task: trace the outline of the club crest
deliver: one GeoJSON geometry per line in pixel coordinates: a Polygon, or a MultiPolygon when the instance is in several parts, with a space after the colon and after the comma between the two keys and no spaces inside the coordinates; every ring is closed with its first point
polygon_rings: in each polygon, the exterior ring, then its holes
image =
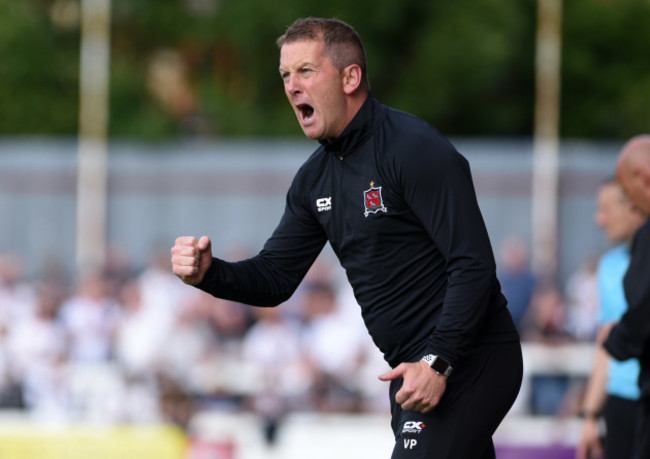
{"type": "Polygon", "coordinates": [[[382,194],[382,186],[374,187],[374,181],[370,183],[370,188],[364,192],[364,204],[365,208],[364,215],[366,217],[370,214],[376,213],[380,211],[387,212],[387,209],[384,205],[382,194]]]}

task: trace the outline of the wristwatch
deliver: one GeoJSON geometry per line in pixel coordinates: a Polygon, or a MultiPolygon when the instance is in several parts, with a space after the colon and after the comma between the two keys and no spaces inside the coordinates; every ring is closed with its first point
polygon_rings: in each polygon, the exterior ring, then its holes
{"type": "Polygon", "coordinates": [[[428,355],[423,356],[421,360],[426,362],[431,368],[439,374],[443,375],[448,376],[452,373],[453,369],[450,363],[444,359],[439,356],[431,354],[426,354],[428,355]]]}

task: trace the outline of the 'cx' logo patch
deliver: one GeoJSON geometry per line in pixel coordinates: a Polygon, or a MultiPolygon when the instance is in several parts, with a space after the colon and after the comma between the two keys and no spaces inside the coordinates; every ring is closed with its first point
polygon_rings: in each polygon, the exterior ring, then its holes
{"type": "Polygon", "coordinates": [[[421,421],[409,421],[404,424],[402,431],[404,433],[419,433],[427,426],[421,421]]]}
{"type": "Polygon", "coordinates": [[[316,199],[316,203],[318,211],[319,212],[327,211],[331,210],[332,204],[332,197],[328,197],[324,198],[316,199]]]}

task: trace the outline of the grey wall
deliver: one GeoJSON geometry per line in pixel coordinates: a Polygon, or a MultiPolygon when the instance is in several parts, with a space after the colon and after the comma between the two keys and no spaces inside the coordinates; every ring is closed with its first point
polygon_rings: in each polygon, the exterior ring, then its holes
{"type": "MultiPolygon", "coordinates": [[[[256,139],[243,141],[150,144],[112,143],[109,149],[108,243],[127,251],[135,268],[144,266],[155,247],[167,252],[178,235],[211,235],[216,254],[227,253],[242,245],[256,252],[276,225],[284,206],[284,196],[295,171],[317,145],[309,140],[256,139]]],[[[71,139],[0,139],[0,252],[14,252],[23,256],[30,276],[36,276],[47,259],[59,259],[74,273],[75,245],[76,142],[71,139]]],[[[532,144],[530,140],[504,139],[451,139],[471,164],[479,200],[495,251],[505,236],[514,233],[522,235],[530,242],[532,144]]],[[[622,143],[575,142],[563,142],[561,147],[559,273],[564,280],[585,258],[608,247],[603,236],[593,223],[596,191],[600,182],[614,171],[616,155],[622,143]]]]}

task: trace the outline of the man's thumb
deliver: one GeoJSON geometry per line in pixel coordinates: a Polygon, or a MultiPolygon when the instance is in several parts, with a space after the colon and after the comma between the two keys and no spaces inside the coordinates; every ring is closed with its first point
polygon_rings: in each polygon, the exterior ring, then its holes
{"type": "Polygon", "coordinates": [[[401,365],[383,374],[378,377],[381,381],[389,381],[402,377],[403,373],[401,366],[401,365]]]}
{"type": "Polygon", "coordinates": [[[202,254],[206,252],[210,253],[211,255],[211,242],[209,237],[207,236],[202,236],[199,240],[197,246],[199,250],[202,254]]]}

